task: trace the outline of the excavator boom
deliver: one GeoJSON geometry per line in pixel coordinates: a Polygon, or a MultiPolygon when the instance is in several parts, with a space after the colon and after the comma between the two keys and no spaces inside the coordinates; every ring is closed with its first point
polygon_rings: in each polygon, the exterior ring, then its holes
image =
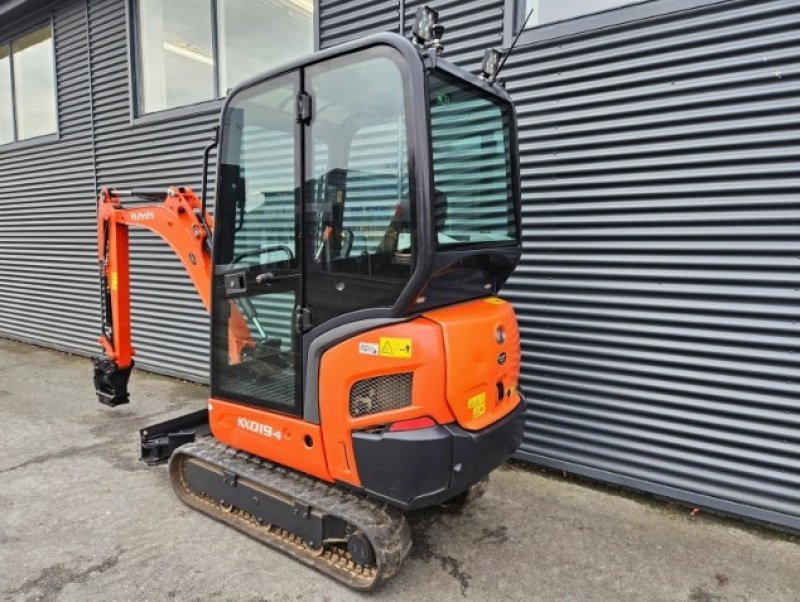
{"type": "Polygon", "coordinates": [[[165,191],[136,190],[125,192],[104,188],[100,193],[97,210],[97,230],[101,299],[101,336],[98,341],[105,351],[105,357],[94,359],[95,385],[100,403],[112,406],[128,403],[127,381],[134,363],[131,333],[129,227],[135,226],[143,227],[157,234],[170,246],[181,261],[206,310],[210,312],[212,263],[210,232],[213,227],[213,216],[202,214],[202,202],[191,189],[184,187],[171,187],[165,191]],[[125,208],[122,203],[123,196],[150,202],[125,208]]]}

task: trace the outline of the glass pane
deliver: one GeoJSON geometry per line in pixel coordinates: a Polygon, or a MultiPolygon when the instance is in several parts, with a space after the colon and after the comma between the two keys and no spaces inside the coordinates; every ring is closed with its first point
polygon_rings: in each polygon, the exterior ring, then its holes
{"type": "Polygon", "coordinates": [[[215,334],[214,350],[218,379],[217,384],[224,396],[238,398],[257,405],[278,406],[287,411],[296,406],[298,386],[299,347],[292,330],[294,310],[299,301],[300,279],[296,232],[295,135],[295,82],[284,79],[245,92],[236,97],[227,110],[226,121],[230,124],[221,158],[222,185],[217,210],[220,221],[220,249],[216,271],[219,277],[232,274],[244,274],[247,291],[228,296],[225,285],[214,289],[224,296],[215,302],[215,334]]]}
{"type": "Polygon", "coordinates": [[[508,115],[496,104],[464,84],[451,82],[433,74],[430,78],[430,110],[435,192],[436,226],[439,246],[492,242],[506,242],[516,239],[516,221],[513,197],[508,115]]]}
{"type": "Polygon", "coordinates": [[[364,127],[357,132],[351,143],[347,183],[347,203],[343,217],[343,230],[354,232],[351,255],[362,256],[396,248],[397,254],[410,254],[411,249],[410,216],[408,209],[408,169],[404,118],[400,116],[395,120],[382,124],[364,127]],[[395,220],[394,229],[390,226],[395,220]]]}
{"type": "Polygon", "coordinates": [[[622,6],[635,3],[642,0],[572,0],[568,1],[560,0],[526,0],[525,14],[520,17],[522,22],[529,11],[534,10],[533,14],[528,22],[527,27],[531,27],[553,22],[565,20],[622,6]]]}
{"type": "Polygon", "coordinates": [[[220,96],[226,95],[228,90],[241,81],[256,74],[313,51],[313,0],[219,0],[217,9],[220,63],[220,96]]]}
{"type": "Polygon", "coordinates": [[[9,46],[0,46],[0,144],[8,143],[14,140],[13,123],[13,111],[11,91],[11,80],[9,50],[9,46]]]}
{"type": "MultiPolygon", "coordinates": [[[[242,210],[236,218],[231,264],[263,265],[276,263],[285,267],[298,265],[295,235],[294,112],[294,87],[285,85],[263,93],[252,95],[243,100],[236,100],[229,109],[230,120],[240,131],[237,140],[229,137],[230,145],[238,145],[238,168],[243,187],[242,210]]],[[[234,149],[227,148],[224,159],[228,166],[234,165],[234,149]]]]}
{"type": "Polygon", "coordinates": [[[139,58],[139,78],[141,107],[144,112],[151,112],[190,104],[214,98],[214,61],[212,49],[211,0],[138,0],[139,58]]]}
{"type": "Polygon", "coordinates": [[[53,42],[51,28],[47,26],[18,39],[12,43],[15,101],[18,139],[25,139],[56,132],[56,101],[53,42]]]}
{"type": "Polygon", "coordinates": [[[309,245],[310,269],[328,272],[381,278],[406,279],[410,272],[412,246],[411,217],[403,74],[393,59],[388,57],[373,57],[352,62],[350,58],[314,67],[310,79],[310,92],[314,105],[314,117],[311,128],[312,156],[326,155],[326,171],[322,172],[316,164],[312,171],[315,177],[307,183],[310,197],[306,207],[306,234],[309,245]]]}

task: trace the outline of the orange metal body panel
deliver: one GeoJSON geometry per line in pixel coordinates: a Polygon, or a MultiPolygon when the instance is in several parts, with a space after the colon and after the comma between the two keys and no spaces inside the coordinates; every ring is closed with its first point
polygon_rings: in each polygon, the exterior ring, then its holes
{"type": "MultiPolygon", "coordinates": [[[[433,311],[412,320],[364,332],[330,348],[323,355],[320,367],[320,427],[295,417],[224,400],[209,400],[209,422],[214,436],[226,444],[327,481],[337,480],[359,486],[360,482],[352,447],[352,432],[426,416],[443,425],[457,421],[464,428],[478,431],[506,415],[520,402],[517,387],[520,364],[519,332],[512,305],[492,297],[433,311]],[[406,372],[413,372],[411,405],[403,408],[359,417],[350,416],[349,399],[352,386],[362,379],[406,372]],[[499,325],[505,329],[506,341],[498,344],[495,333],[499,325]],[[497,382],[508,393],[498,397],[497,382]],[[498,362],[499,353],[505,353],[505,362],[498,362]]],[[[179,257],[207,310],[211,307],[212,261],[205,241],[207,233],[197,213],[201,206],[200,199],[188,188],[171,188],[163,203],[127,209],[121,206],[119,197],[104,189],[98,203],[98,252],[109,293],[112,316],[113,341],[104,336],[100,340],[108,356],[121,368],[129,367],[134,352],[131,343],[128,228],[133,225],[145,227],[162,237],[179,257]]],[[[238,362],[243,349],[253,344],[247,323],[234,303],[229,335],[230,361],[238,362]]]]}
{"type": "Polygon", "coordinates": [[[440,326],[424,318],[418,318],[407,322],[375,329],[357,335],[332,347],[323,354],[320,367],[320,416],[330,472],[335,479],[355,485],[360,484],[352,448],[352,432],[407,419],[429,416],[442,425],[456,420],[445,399],[445,359],[440,326]],[[377,414],[352,418],[349,411],[350,390],[355,382],[372,377],[413,371],[412,402],[410,406],[377,414]],[[390,357],[378,354],[374,355],[363,353],[362,344],[368,345],[367,349],[373,349],[380,344],[382,338],[411,339],[410,357],[390,357]]]}
{"type": "Polygon", "coordinates": [[[456,305],[426,313],[425,317],[438,324],[441,329],[446,360],[446,395],[450,406],[460,426],[469,430],[483,429],[509,413],[521,402],[518,390],[521,356],[519,329],[512,305],[496,297],[492,297],[456,305]],[[499,326],[505,330],[505,342],[497,343],[496,333],[499,326]],[[498,394],[498,383],[502,385],[502,399],[498,394]]]}
{"type": "MultiPolygon", "coordinates": [[[[108,189],[103,189],[98,200],[98,255],[107,280],[111,299],[113,342],[102,336],[100,342],[108,356],[121,369],[130,365],[134,351],[131,345],[129,245],[128,232],[129,226],[140,226],[155,232],[168,243],[180,260],[189,275],[206,310],[210,310],[212,261],[205,247],[206,231],[196,212],[201,209],[201,201],[189,188],[172,187],[162,204],[124,208],[118,196],[108,189]]],[[[213,228],[213,217],[206,215],[209,228],[213,228]]]]}
{"type": "MultiPolygon", "coordinates": [[[[197,213],[202,207],[201,201],[190,188],[182,187],[170,187],[164,202],[156,205],[139,205],[134,208],[124,208],[118,196],[108,189],[103,189],[98,200],[97,226],[98,230],[98,256],[109,287],[112,315],[113,342],[103,335],[99,340],[107,355],[120,369],[130,366],[134,352],[131,343],[129,242],[128,227],[139,226],[152,231],[166,241],[183,264],[206,310],[210,312],[211,301],[212,261],[206,245],[207,232],[197,213]]],[[[238,362],[243,349],[253,344],[246,321],[233,304],[229,341],[232,361],[238,362]]],[[[209,229],[213,229],[213,217],[207,213],[206,219],[209,229]]]]}
{"type": "Polygon", "coordinates": [[[212,398],[209,402],[209,424],[214,437],[226,444],[255,455],[311,475],[329,482],[333,480],[329,469],[320,427],[306,422],[301,419],[253,407],[212,398]]]}
{"type": "MultiPolygon", "coordinates": [[[[130,366],[134,352],[131,342],[130,305],[129,239],[127,226],[118,224],[107,218],[103,221],[98,215],[98,228],[102,227],[103,223],[108,221],[106,233],[109,248],[109,252],[103,268],[110,293],[110,302],[112,314],[112,327],[114,335],[113,342],[104,335],[98,339],[106,354],[119,368],[126,368],[130,366]]],[[[107,208],[101,204],[98,208],[98,212],[107,208]]],[[[101,249],[100,261],[103,262],[103,250],[101,249]]]]}

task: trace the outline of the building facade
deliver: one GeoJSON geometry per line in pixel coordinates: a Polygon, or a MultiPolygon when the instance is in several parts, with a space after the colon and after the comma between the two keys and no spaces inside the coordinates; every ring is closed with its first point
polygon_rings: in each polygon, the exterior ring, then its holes
{"type": "MultiPolygon", "coordinates": [[[[800,332],[797,321],[800,304],[800,101],[800,6],[793,0],[611,0],[566,3],[553,0],[429,0],[444,22],[446,57],[476,72],[485,48],[508,46],[531,8],[532,16],[502,74],[517,104],[521,138],[524,236],[524,260],[503,294],[516,304],[523,335],[523,387],[528,399],[526,432],[519,459],[792,529],[800,529],[800,332]]],[[[290,57],[378,31],[409,32],[418,0],[179,0],[0,0],[0,335],[85,355],[96,353],[99,324],[94,197],[99,187],[164,187],[177,183],[200,188],[202,154],[228,88],[238,80],[290,57]]],[[[134,340],[139,368],[202,381],[207,375],[208,319],[180,265],[161,241],[146,232],[132,232],[134,340]]]]}

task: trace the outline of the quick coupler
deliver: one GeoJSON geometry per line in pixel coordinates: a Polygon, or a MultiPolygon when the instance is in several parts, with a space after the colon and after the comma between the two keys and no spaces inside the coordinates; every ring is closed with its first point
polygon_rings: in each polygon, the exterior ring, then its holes
{"type": "Polygon", "coordinates": [[[119,368],[111,359],[104,357],[96,357],[92,358],[94,368],[94,384],[99,403],[112,407],[129,403],[129,395],[127,389],[128,382],[134,363],[125,368],[119,368]]]}

